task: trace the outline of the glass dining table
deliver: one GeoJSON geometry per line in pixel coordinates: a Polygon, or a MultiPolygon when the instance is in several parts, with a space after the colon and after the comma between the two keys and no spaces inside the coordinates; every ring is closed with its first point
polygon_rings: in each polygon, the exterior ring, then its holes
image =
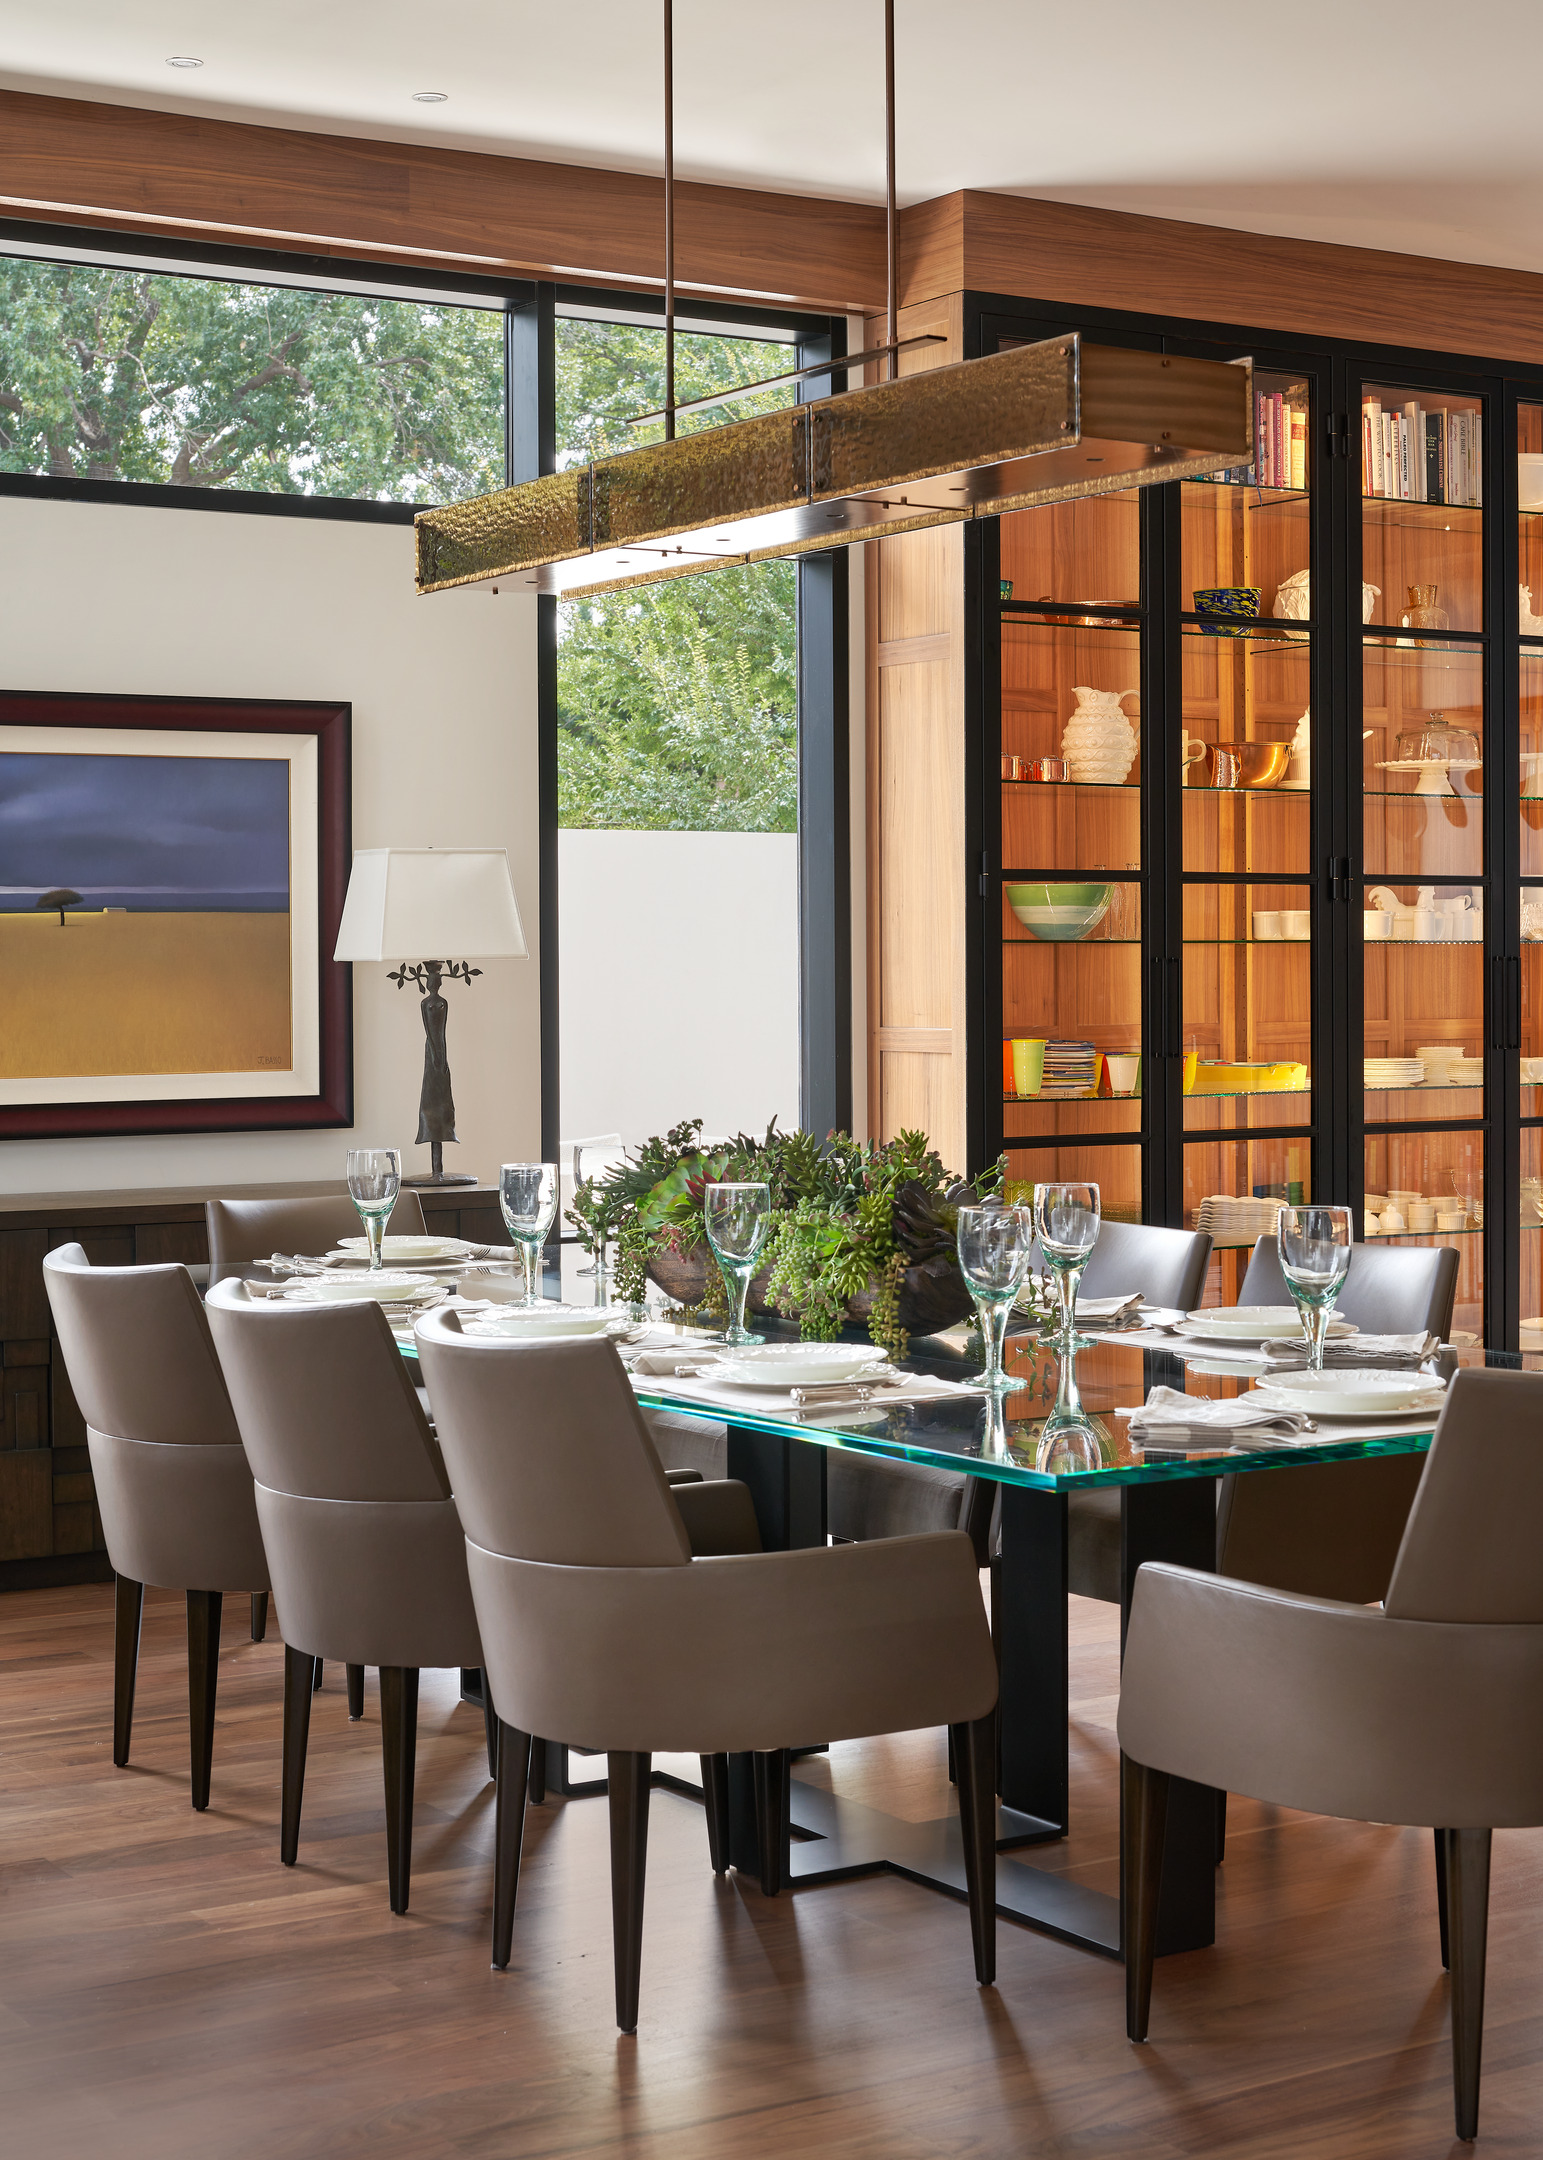
{"type": "MultiPolygon", "coordinates": [[[[1008,1371],[1025,1384],[1002,1397],[967,1391],[977,1371],[966,1346],[937,1339],[917,1345],[904,1370],[956,1388],[916,1402],[772,1408],[749,1393],[729,1404],[688,1380],[633,1375],[639,1405],[727,1427],[727,1474],[748,1484],[768,1550],[826,1542],[826,1472],[832,1450],[848,1451],[981,1477],[999,1488],[999,1555],[993,1559],[993,1619],[1001,1667],[998,1911],[1107,1957],[1122,1955],[1122,1899],[1032,1863],[1033,1847],[1066,1837],[1070,1824],[1068,1506],[1077,1493],[1118,1494],[1122,1643],[1136,1571],[1147,1560],[1214,1570],[1219,1479],[1427,1449],[1434,1420],[1322,1420],[1286,1445],[1145,1447],[1131,1435],[1128,1413],[1159,1386],[1223,1398],[1247,1389],[1249,1373],[1159,1337],[1130,1343],[1111,1333],[1066,1355],[1029,1334],[1009,1338],[1008,1371]]],[[[796,1887],[884,1868],[962,1897],[965,1872],[955,1813],[924,1824],[902,1820],[801,1779],[795,1769],[785,1878],[796,1887]]],[[[1163,1955],[1213,1942],[1222,1796],[1175,1779],[1170,1805],[1158,1947],[1163,1955]]],[[[736,1865],[759,1871],[747,1762],[736,1766],[731,1853],[736,1865]]],[[[564,1754],[560,1790],[604,1791],[603,1782],[568,1773],[564,1754]]]]}

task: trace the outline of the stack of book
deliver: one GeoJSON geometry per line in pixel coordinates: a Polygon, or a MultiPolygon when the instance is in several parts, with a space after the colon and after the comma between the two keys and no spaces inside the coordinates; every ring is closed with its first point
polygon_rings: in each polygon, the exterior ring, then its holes
{"type": "Polygon", "coordinates": [[[1475,508],[1482,503],[1482,415],[1474,409],[1425,408],[1412,399],[1400,409],[1385,408],[1375,396],[1362,402],[1363,495],[1475,508]]]}
{"type": "Polygon", "coordinates": [[[1255,473],[1258,486],[1303,491],[1307,484],[1307,410],[1304,404],[1293,404],[1284,392],[1258,392],[1255,397],[1255,473]]]}
{"type": "Polygon", "coordinates": [[[1068,1099],[1088,1096],[1095,1092],[1099,1076],[1100,1059],[1093,1043],[1051,1039],[1046,1045],[1040,1095],[1042,1099],[1068,1099]]]}

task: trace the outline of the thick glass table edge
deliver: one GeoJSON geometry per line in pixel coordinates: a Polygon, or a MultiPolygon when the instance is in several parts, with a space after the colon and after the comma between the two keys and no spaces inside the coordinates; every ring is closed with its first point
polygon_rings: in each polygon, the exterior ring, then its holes
{"type": "Polygon", "coordinates": [[[824,1446],[1045,1491],[1061,1492],[1227,1475],[1254,1470],[1280,1468],[1295,1462],[1333,1462],[1426,1451],[1435,1429],[1358,1439],[1340,1435],[1324,1442],[1247,1451],[1230,1450],[1171,1457],[1089,1471],[1043,1472],[1008,1458],[973,1455],[805,1421],[801,1419],[687,1399],[661,1390],[636,1390],[638,1406],[788,1437],[824,1446]]]}

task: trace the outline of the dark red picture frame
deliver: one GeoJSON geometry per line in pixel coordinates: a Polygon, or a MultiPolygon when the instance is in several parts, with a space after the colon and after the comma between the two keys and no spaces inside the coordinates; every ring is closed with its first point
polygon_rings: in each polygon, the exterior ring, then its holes
{"type": "Polygon", "coordinates": [[[10,726],[309,735],[317,744],[319,1089],[314,1095],[194,1098],[129,1102],[0,1106],[0,1138],[93,1137],[347,1127],[353,1120],[352,968],[332,960],[351,863],[351,706],[347,703],[149,697],[0,691],[0,725],[10,726]]]}

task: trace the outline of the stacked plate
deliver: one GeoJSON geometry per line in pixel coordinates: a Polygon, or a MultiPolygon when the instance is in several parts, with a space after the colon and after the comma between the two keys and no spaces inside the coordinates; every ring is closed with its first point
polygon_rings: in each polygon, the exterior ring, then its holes
{"type": "MultiPolygon", "coordinates": [[[[382,1239],[382,1260],[386,1266],[413,1267],[452,1262],[467,1258],[480,1249],[458,1238],[423,1235],[387,1235],[382,1239]]],[[[361,1236],[339,1239],[337,1251],[355,1261],[368,1258],[369,1246],[367,1238],[361,1236]]]]}
{"type": "Polygon", "coordinates": [[[1051,1039],[1046,1043],[1040,1099],[1066,1099],[1088,1096],[1094,1087],[1098,1066],[1098,1055],[1093,1043],[1051,1039]]]}
{"type": "Polygon", "coordinates": [[[1447,1075],[1443,1084],[1458,1087],[1479,1087],[1483,1085],[1484,1069],[1483,1057],[1471,1057],[1463,1055],[1452,1060],[1447,1068],[1447,1075]]]}
{"type": "Polygon", "coordinates": [[[1314,1374],[1306,1372],[1257,1381],[1253,1392],[1269,1403],[1314,1416],[1395,1420],[1438,1414],[1444,1402],[1445,1383],[1431,1374],[1345,1370],[1314,1374]]]}
{"type": "Polygon", "coordinates": [[[1193,1213],[1193,1228],[1208,1232],[1216,1243],[1251,1243],[1259,1236],[1277,1231],[1279,1211],[1287,1204],[1279,1199],[1215,1195],[1205,1197],[1193,1213]]]}
{"type": "Polygon", "coordinates": [[[324,1276],[305,1277],[285,1288],[284,1300],[310,1304],[341,1302],[375,1301],[387,1307],[412,1307],[444,1296],[443,1286],[429,1275],[382,1268],[375,1272],[362,1271],[350,1273],[339,1270],[324,1276]]]}
{"type": "MultiPolygon", "coordinates": [[[[1289,1306],[1242,1306],[1198,1309],[1187,1313],[1174,1331],[1182,1337],[1245,1346],[1278,1340],[1301,1341],[1302,1321],[1295,1305],[1289,1306]]],[[[1360,1332],[1354,1323],[1332,1317],[1327,1332],[1331,1338],[1344,1339],[1360,1332]]]]}
{"type": "Polygon", "coordinates": [[[502,1335],[526,1342],[546,1342],[597,1336],[625,1320],[626,1316],[603,1307],[561,1305],[555,1301],[539,1300],[533,1306],[505,1307],[497,1312],[479,1313],[463,1326],[480,1335],[502,1335]]]}
{"type": "Polygon", "coordinates": [[[866,1382],[891,1371],[886,1354],[873,1347],[838,1343],[796,1343],[747,1347],[727,1354],[714,1363],[708,1377],[737,1386],[781,1390],[794,1387],[866,1382]]]}
{"type": "Polygon", "coordinates": [[[1420,1057],[1378,1058],[1367,1057],[1364,1061],[1364,1085],[1367,1089],[1378,1090],[1405,1088],[1422,1085],[1426,1071],[1424,1061],[1420,1057]]]}

